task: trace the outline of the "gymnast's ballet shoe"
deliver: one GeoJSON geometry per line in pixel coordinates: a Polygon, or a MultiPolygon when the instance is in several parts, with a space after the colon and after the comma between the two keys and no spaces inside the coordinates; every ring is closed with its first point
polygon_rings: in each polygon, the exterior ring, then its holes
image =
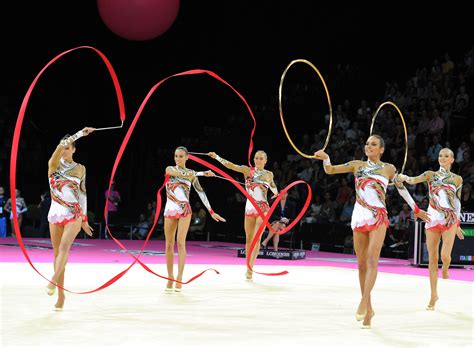
{"type": "Polygon", "coordinates": [[[360,315],[357,311],[355,315],[357,321],[360,321],[364,319],[366,315],[366,313],[361,314],[360,315]]]}
{"type": "MultiPolygon", "coordinates": [[[[168,280],[167,285],[164,291],[167,293],[172,293],[174,289],[174,280],[168,280]]],[[[171,277],[170,279],[172,279],[171,277]]]]}
{"type": "Polygon", "coordinates": [[[357,321],[361,321],[365,318],[366,314],[366,312],[365,312],[361,314],[360,315],[357,311],[355,315],[357,321]]]}
{"type": "Polygon", "coordinates": [[[49,296],[53,296],[54,295],[56,290],[56,285],[54,288],[50,288],[48,285],[46,288],[46,292],[49,296]]]}
{"type": "Polygon", "coordinates": [[[252,274],[246,273],[246,281],[249,282],[253,282],[252,274]]]}
{"type": "Polygon", "coordinates": [[[182,292],[182,280],[180,280],[178,279],[175,285],[174,292],[178,293],[182,292]]]}

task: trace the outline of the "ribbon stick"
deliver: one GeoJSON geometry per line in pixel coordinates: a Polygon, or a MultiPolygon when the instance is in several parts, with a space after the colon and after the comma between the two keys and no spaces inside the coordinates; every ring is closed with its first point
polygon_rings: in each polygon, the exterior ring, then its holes
{"type": "Polygon", "coordinates": [[[101,131],[105,130],[118,129],[123,127],[123,120],[120,126],[105,127],[99,128],[95,128],[95,131],[101,131]]]}
{"type": "Polygon", "coordinates": [[[243,185],[245,185],[245,183],[232,179],[231,179],[221,176],[216,175],[216,176],[214,177],[219,178],[229,181],[243,185]]]}

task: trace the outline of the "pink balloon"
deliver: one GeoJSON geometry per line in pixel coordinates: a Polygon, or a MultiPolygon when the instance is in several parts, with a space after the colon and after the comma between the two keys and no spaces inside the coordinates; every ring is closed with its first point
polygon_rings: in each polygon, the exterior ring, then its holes
{"type": "Polygon", "coordinates": [[[101,17],[108,28],[117,35],[125,39],[138,41],[149,40],[158,37],[170,28],[177,16],[180,4],[180,0],[97,0],[98,9],[101,17]]]}

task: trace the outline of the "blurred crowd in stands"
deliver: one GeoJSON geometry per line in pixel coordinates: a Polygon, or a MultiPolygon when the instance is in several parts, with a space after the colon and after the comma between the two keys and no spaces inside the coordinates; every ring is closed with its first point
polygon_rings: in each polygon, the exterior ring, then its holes
{"type": "MultiPolygon", "coordinates": [[[[332,135],[326,151],[330,154],[332,163],[339,164],[355,159],[365,160],[363,145],[368,136],[373,114],[383,101],[393,101],[404,114],[408,135],[408,155],[404,172],[413,177],[427,170],[438,170],[437,156],[441,148],[448,147],[454,151],[456,161],[451,170],[463,177],[462,206],[463,211],[474,211],[474,163],[472,159],[474,147],[474,126],[471,120],[474,114],[473,92],[474,88],[474,47],[463,56],[452,57],[447,53],[415,71],[407,81],[388,81],[376,100],[352,100],[348,86],[357,87],[359,82],[354,80],[353,66],[338,65],[325,76],[332,91],[344,91],[348,94],[334,98],[332,135]]],[[[303,235],[310,235],[305,241],[349,245],[351,237],[350,220],[355,201],[353,175],[328,176],[324,173],[321,162],[303,158],[290,149],[285,139],[273,140],[272,131],[260,126],[256,136],[264,138],[267,145],[261,148],[268,153],[269,159],[266,167],[274,173],[275,182],[280,189],[300,178],[311,185],[313,193],[311,205],[302,221],[287,238],[296,240],[303,235]]],[[[195,151],[216,151],[220,153],[233,145],[227,139],[239,132],[248,120],[237,114],[230,114],[217,126],[207,126],[182,136],[177,142],[144,155],[150,157],[136,171],[154,170],[153,163],[162,161],[172,162],[172,151],[181,144],[195,151]]],[[[144,239],[155,218],[156,201],[151,199],[147,204],[143,197],[132,202],[126,196],[134,188],[119,182],[118,186],[122,188],[111,213],[115,223],[130,226],[124,238],[144,239]]],[[[9,160],[17,106],[10,105],[7,95],[0,98],[0,127],[2,134],[0,157],[0,235],[11,235],[8,177],[9,160]]],[[[382,160],[394,164],[400,170],[405,154],[405,135],[402,123],[396,110],[386,106],[379,113],[374,131],[385,139],[386,150],[382,160]]],[[[387,234],[386,248],[399,249],[408,243],[412,213],[396,191],[389,187],[386,201],[390,219],[390,227],[387,234]]],[[[50,199],[47,191],[38,197],[30,195],[29,191],[38,192],[25,181],[25,187],[18,187],[23,193],[22,206],[23,226],[27,225],[44,237],[48,236],[46,217],[50,199]]],[[[52,150],[45,147],[34,124],[29,123],[23,128],[19,151],[19,160],[22,164],[24,173],[32,173],[52,150]]],[[[235,218],[227,219],[226,232],[220,234],[221,240],[240,241],[244,236],[242,224],[245,199],[236,189],[234,194],[211,198],[213,206],[225,205],[235,212],[235,218]]],[[[308,119],[320,117],[327,122],[316,128],[305,126],[293,132],[292,137],[303,152],[310,154],[323,147],[327,134],[329,115],[308,115],[308,119]]],[[[284,98],[285,106],[298,108],[306,100],[320,97],[322,92],[303,82],[287,84],[284,98]]],[[[252,105],[257,121],[278,119],[278,103],[273,92],[264,102],[252,105]]],[[[190,237],[213,226],[206,226],[206,212],[196,201],[194,209],[190,237]]],[[[407,187],[420,207],[426,210],[429,200],[426,184],[407,187]]],[[[296,214],[301,208],[306,196],[306,189],[300,186],[289,192],[288,198],[296,207],[296,214]]],[[[160,215],[154,237],[161,238],[163,219],[160,215]]],[[[100,211],[90,211],[92,219],[101,224],[100,211]]],[[[89,202],[89,207],[97,207],[102,205],[89,202]]],[[[273,127],[281,127],[277,121],[272,121],[273,127]]]]}

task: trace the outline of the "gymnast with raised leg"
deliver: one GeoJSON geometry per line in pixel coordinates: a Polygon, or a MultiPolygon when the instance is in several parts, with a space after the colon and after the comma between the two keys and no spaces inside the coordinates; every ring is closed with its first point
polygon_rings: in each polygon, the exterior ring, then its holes
{"type": "MultiPolygon", "coordinates": [[[[227,168],[243,174],[245,178],[245,184],[246,190],[254,199],[262,212],[266,214],[270,209],[267,197],[267,193],[270,188],[275,197],[279,194],[273,179],[273,173],[264,168],[267,161],[267,155],[264,151],[260,150],[254,154],[254,167],[250,167],[243,165],[237,165],[221,157],[214,152],[209,152],[208,155],[218,161],[227,168]]],[[[249,255],[250,246],[254,237],[263,221],[261,217],[251,202],[247,199],[245,207],[244,229],[246,236],[246,253],[250,266],[253,268],[255,261],[260,249],[260,240],[256,245],[251,255],[249,255]]],[[[246,280],[251,282],[253,278],[252,270],[247,267],[246,276],[246,280]]]]}
{"type": "Polygon", "coordinates": [[[174,292],[182,292],[182,279],[184,270],[186,255],[186,237],[189,227],[192,215],[191,206],[189,200],[191,185],[193,186],[207,210],[215,221],[225,222],[226,220],[216,213],[212,209],[206,195],[199,182],[198,176],[203,176],[212,177],[216,175],[210,170],[203,172],[196,172],[185,167],[188,159],[188,150],[182,146],[178,146],[174,152],[175,166],[168,166],[166,169],[166,174],[169,178],[166,184],[166,191],[167,199],[164,211],[164,230],[166,242],[166,260],[168,276],[169,280],[165,289],[166,292],[172,292],[174,282],[174,292]],[[175,239],[177,239],[178,253],[178,272],[175,283],[173,270],[174,262],[174,249],[175,239]]]}
{"type": "MultiPolygon", "coordinates": [[[[379,257],[389,222],[385,202],[386,190],[390,180],[395,177],[396,169],[392,164],[384,163],[380,159],[385,149],[383,138],[377,135],[371,135],[365,145],[365,153],[368,158],[367,161],[356,160],[340,165],[332,165],[328,154],[321,150],[315,152],[314,157],[319,160],[323,160],[324,170],[327,174],[340,174],[353,172],[355,180],[356,201],[352,216],[351,225],[353,232],[354,247],[358,262],[359,280],[362,297],[356,313],[356,319],[363,322],[361,328],[371,328],[371,318],[375,315],[371,301],[371,293],[375,283],[377,275],[379,257]]],[[[428,221],[428,214],[417,207],[406,189],[397,187],[401,195],[415,211],[415,216],[428,221]]]]}
{"type": "Polygon", "coordinates": [[[463,231],[460,227],[461,202],[460,200],[462,188],[462,177],[451,172],[451,167],[454,160],[454,152],[448,148],[444,148],[439,152],[438,159],[440,167],[438,171],[427,171],[416,177],[410,177],[400,174],[394,179],[398,182],[406,182],[411,185],[427,182],[429,189],[429,202],[428,213],[432,220],[425,225],[427,247],[429,258],[429,273],[431,292],[431,297],[426,310],[434,310],[438,295],[437,286],[438,276],[439,246],[441,239],[443,241],[441,250],[442,268],[442,276],[444,280],[450,277],[448,272],[451,260],[451,254],[456,234],[460,240],[464,239],[463,231]]]}
{"type": "Polygon", "coordinates": [[[54,307],[58,310],[62,310],[65,302],[64,285],[64,276],[70,248],[82,227],[87,235],[92,236],[92,227],[88,225],[87,212],[87,200],[85,180],[86,176],[86,167],[73,160],[73,155],[76,151],[75,141],[90,134],[96,129],[87,127],[71,136],[66,135],[57,146],[48,163],[48,173],[51,196],[51,204],[48,216],[51,237],[54,253],[54,274],[50,282],[47,286],[47,292],[50,296],[54,295],[57,285],[59,286],[57,302],[54,307]]]}

